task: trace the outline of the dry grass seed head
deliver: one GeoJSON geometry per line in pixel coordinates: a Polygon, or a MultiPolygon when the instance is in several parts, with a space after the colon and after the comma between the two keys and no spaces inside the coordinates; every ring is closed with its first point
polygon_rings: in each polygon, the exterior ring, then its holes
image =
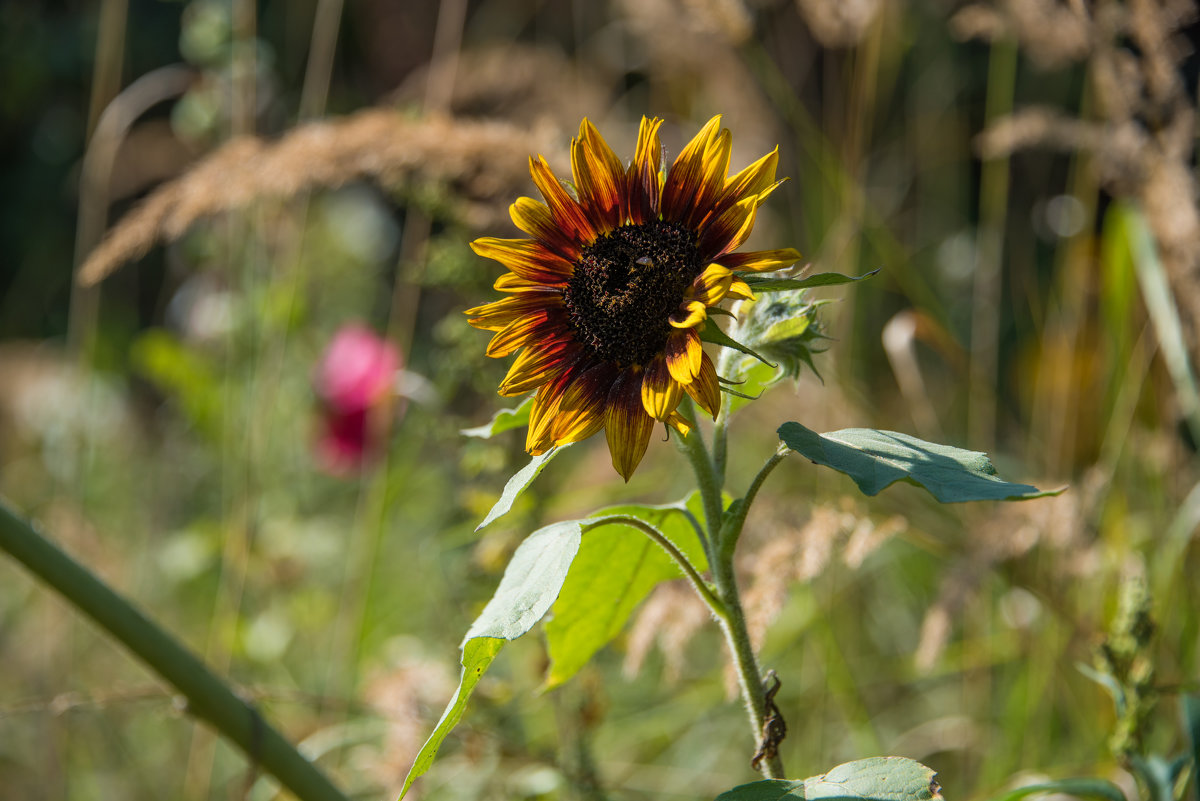
{"type": "Polygon", "coordinates": [[[494,224],[516,188],[523,189],[529,180],[525,171],[527,154],[540,150],[555,158],[561,158],[547,132],[498,122],[470,122],[441,117],[410,119],[393,110],[370,109],[342,119],[303,124],[275,142],[247,137],[231,140],[176,179],[157,189],[115,226],[81,266],[78,280],[85,285],[95,284],[125,262],[141,257],[154,245],[176,239],[200,219],[243,209],[259,199],[286,199],[314,189],[337,187],[355,180],[370,179],[392,188],[416,179],[449,184],[468,223],[482,226],[494,224]]]}
{"type": "MultiPolygon", "coordinates": [[[[570,59],[555,49],[513,44],[502,46],[488,46],[459,53],[448,109],[454,117],[504,120],[527,126],[554,127],[557,139],[572,135],[583,116],[596,120],[599,111],[612,105],[612,76],[604,74],[594,66],[570,59]]],[[[424,95],[428,79],[428,67],[414,72],[394,94],[393,99],[401,105],[419,102],[424,95]]]]}
{"type": "Polygon", "coordinates": [[[813,35],[821,45],[827,48],[842,48],[855,46],[860,43],[867,33],[882,7],[880,0],[796,0],[796,5],[813,35]]]}
{"type": "Polygon", "coordinates": [[[625,675],[631,677],[637,675],[650,651],[657,645],[663,655],[665,679],[670,683],[678,682],[686,662],[686,649],[689,642],[711,617],[711,613],[686,581],[678,580],[659,584],[640,609],[632,625],[628,638],[623,668],[625,675]]]}

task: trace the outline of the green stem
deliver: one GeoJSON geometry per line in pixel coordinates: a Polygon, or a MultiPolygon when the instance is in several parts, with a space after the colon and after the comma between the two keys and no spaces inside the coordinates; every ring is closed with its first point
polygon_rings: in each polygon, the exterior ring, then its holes
{"type": "Polygon", "coordinates": [[[710,561],[714,558],[717,539],[722,525],[723,507],[721,486],[698,428],[693,425],[692,431],[685,437],[678,437],[681,449],[690,460],[701,496],[709,542],[714,546],[714,552],[709,553],[710,561]]]}
{"type": "MultiPolygon", "coordinates": [[[[715,562],[714,577],[718,594],[730,614],[720,621],[729,645],[756,741],[761,738],[768,711],[762,677],[749,635],[734,572],[734,552],[748,512],[762,484],[787,453],[787,448],[781,445],[759,471],[742,499],[732,505],[717,538],[717,558],[715,562]]],[[[760,768],[765,778],[784,778],[784,767],[779,756],[775,753],[763,761],[760,768]]]]}
{"type": "Polygon", "coordinates": [[[713,593],[710,587],[687,558],[665,535],[652,525],[636,517],[624,515],[612,515],[588,520],[583,527],[584,532],[606,525],[626,525],[640,530],[662,547],[679,566],[689,581],[712,611],[720,617],[724,614],[723,604],[713,593]]]}
{"type": "MultiPolygon", "coordinates": [[[[762,677],[749,635],[731,562],[718,562],[719,568],[714,575],[718,593],[727,612],[726,616],[718,616],[718,621],[728,643],[750,722],[753,738],[756,744],[761,742],[767,715],[766,695],[762,677]]],[[[776,754],[762,761],[759,768],[765,779],[784,778],[785,773],[781,758],[776,754]]]]}
{"type": "Polygon", "coordinates": [[[238,746],[251,762],[261,766],[302,801],[344,801],[348,800],[313,763],[306,759],[248,703],[239,697],[192,653],[84,567],[44,537],[0,503],[0,547],[125,646],[187,699],[190,714],[207,722],[238,746]]]}
{"type": "MultiPolygon", "coordinates": [[[[760,470],[742,499],[731,507],[728,517],[724,515],[721,488],[723,482],[696,429],[682,440],[682,449],[691,462],[703,500],[706,518],[713,547],[709,554],[720,608],[709,602],[727,642],[738,678],[755,743],[761,744],[768,713],[767,701],[760,671],[750,638],[734,572],[734,551],[749,509],[762,483],[787,452],[782,445],[760,470]]],[[[758,763],[764,778],[784,778],[783,763],[776,753],[758,763]]],[[[723,424],[714,430],[714,452],[723,454],[726,430],[723,424]]],[[[723,403],[717,422],[724,423],[726,407],[723,403]]]]}
{"type": "Polygon", "coordinates": [[[743,498],[731,506],[729,515],[716,539],[717,544],[718,562],[732,561],[737,542],[740,537],[748,512],[760,488],[772,471],[789,454],[789,449],[781,444],[756,475],[743,498]]]}

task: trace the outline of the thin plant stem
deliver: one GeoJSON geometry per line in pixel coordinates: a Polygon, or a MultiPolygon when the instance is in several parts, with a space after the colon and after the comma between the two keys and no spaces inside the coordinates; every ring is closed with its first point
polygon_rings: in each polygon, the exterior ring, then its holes
{"type": "MultiPolygon", "coordinates": [[[[715,546],[722,522],[722,513],[723,509],[721,484],[715,471],[707,449],[697,427],[693,423],[693,428],[687,436],[678,438],[679,447],[689,459],[695,475],[701,496],[709,542],[715,546]]],[[[710,560],[716,553],[709,553],[710,560]]]]}
{"type": "Polygon", "coordinates": [[[749,510],[760,488],[772,471],[787,455],[790,450],[782,443],[755,476],[742,499],[732,506],[719,534],[717,540],[718,561],[731,561],[749,510]]]}
{"type": "Polygon", "coordinates": [[[187,699],[189,714],[208,723],[241,749],[248,759],[274,776],[285,788],[303,801],[348,801],[345,795],[314,765],[261,716],[259,712],[206,667],[200,659],[120,595],[0,503],[0,547],[128,649],[187,699]]]}
{"type": "Polygon", "coordinates": [[[636,517],[625,515],[612,515],[588,520],[583,527],[584,532],[607,525],[626,525],[640,530],[662,547],[677,564],[693,587],[718,618],[725,616],[725,606],[687,558],[665,535],[652,525],[636,517]]]}
{"type": "MultiPolygon", "coordinates": [[[[786,453],[782,445],[757,474],[743,498],[733,506],[728,517],[724,512],[722,500],[723,468],[719,473],[696,428],[688,436],[682,438],[681,449],[689,458],[702,496],[712,547],[709,557],[722,613],[717,613],[718,622],[727,642],[742,693],[755,742],[761,744],[768,715],[767,698],[760,671],[750,638],[734,572],[733,555],[748,510],[763,482],[786,453]]],[[[714,429],[713,453],[723,455],[725,451],[727,404],[723,403],[717,415],[718,427],[714,429]]],[[[771,753],[758,764],[764,778],[782,778],[786,774],[779,754],[771,753]]]]}

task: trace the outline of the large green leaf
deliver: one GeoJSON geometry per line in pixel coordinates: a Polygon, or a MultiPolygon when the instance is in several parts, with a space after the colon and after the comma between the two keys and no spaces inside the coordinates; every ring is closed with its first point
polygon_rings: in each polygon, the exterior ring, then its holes
{"type": "Polygon", "coordinates": [[[569,444],[551,448],[542,454],[534,457],[531,462],[511,477],[506,484],[501,496],[475,530],[480,530],[511,510],[512,506],[515,501],[533,481],[553,458],[567,448],[569,444]]]}
{"type": "Polygon", "coordinates": [[[553,524],[538,530],[525,539],[514,553],[495,593],[468,631],[466,640],[481,637],[495,637],[511,640],[521,636],[537,623],[558,597],[571,564],[579,550],[582,533],[581,522],[572,520],[553,524]]]}
{"type": "Polygon", "coordinates": [[[716,801],[804,801],[804,780],[783,780],[773,779],[753,782],[737,786],[719,795],[716,801]]]}
{"type": "Polygon", "coordinates": [[[1128,801],[1121,789],[1110,781],[1097,778],[1070,778],[1054,781],[1023,786],[998,797],[993,801],[1014,801],[1035,794],[1063,794],[1083,798],[1097,799],[1097,801],[1128,801]]]}
{"type": "Polygon", "coordinates": [[[942,503],[982,500],[1020,500],[1058,494],[1063,490],[1041,491],[1030,485],[1012,483],[1000,479],[986,454],[927,442],[902,433],[857,428],[819,434],[795,422],[788,422],[778,429],[779,436],[788,447],[816,463],[827,466],[849,475],[866,495],[874,495],[894,482],[903,480],[924,487],[942,503]]]}
{"type": "MultiPolygon", "coordinates": [[[[552,688],[567,681],[622,630],[633,611],[659,582],[680,577],[681,571],[664,550],[641,531],[626,525],[612,524],[588,530],[555,605],[553,616],[544,626],[551,663],[545,687],[552,688]]],[[[707,562],[697,535],[683,511],[689,508],[694,516],[702,514],[699,494],[695,493],[685,502],[661,506],[618,506],[596,512],[596,517],[619,515],[636,517],[655,527],[683,552],[698,572],[707,569],[707,562]]]]}
{"type": "Polygon", "coordinates": [[[915,761],[900,757],[875,757],[843,764],[834,768],[827,773],[800,781],[770,780],[754,782],[736,787],[718,796],[717,801],[830,801],[837,799],[854,801],[941,801],[940,789],[933,770],[915,761]]]}
{"type": "Polygon", "coordinates": [[[498,410],[489,422],[477,427],[463,429],[459,432],[466,436],[487,439],[507,431],[527,425],[534,397],[530,396],[515,408],[498,410]]]}
{"type": "Polygon", "coordinates": [[[506,640],[517,639],[538,622],[558,597],[572,561],[579,549],[582,532],[580,521],[565,521],[542,528],[525,539],[515,552],[494,595],[470,628],[462,645],[463,672],[457,692],[448,705],[434,731],[420,751],[405,781],[400,797],[404,797],[412,783],[431,766],[443,741],[462,718],[468,698],[506,640]]]}
{"type": "Polygon", "coordinates": [[[434,730],[419,752],[406,778],[399,797],[403,799],[414,781],[429,770],[435,759],[442,742],[462,718],[468,700],[478,682],[506,641],[498,638],[482,637],[469,640],[464,643],[462,658],[463,671],[458,688],[434,730]]]}

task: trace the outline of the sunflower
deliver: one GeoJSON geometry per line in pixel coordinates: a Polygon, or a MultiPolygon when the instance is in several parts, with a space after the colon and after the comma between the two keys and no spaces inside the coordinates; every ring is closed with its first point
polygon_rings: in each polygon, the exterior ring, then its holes
{"type": "Polygon", "coordinates": [[[777,148],[733,176],[728,176],[732,136],[714,116],[664,171],[659,119],[642,118],[634,157],[627,169],[586,117],[570,149],[573,186],[559,182],[542,156],[530,159],[531,176],[546,203],[522,196],[509,208],[514,224],[532,238],[518,239],[479,238],[470,244],[476,253],[499,262],[508,270],[494,285],[508,297],[466,311],[472,326],[495,332],[486,351],[491,358],[518,355],[498,389],[501,396],[518,396],[535,390],[525,447],[534,456],[560,444],[581,441],[604,428],[614,468],[628,481],[645,453],[656,420],[686,435],[691,426],[677,408],[685,392],[713,418],[720,405],[720,385],[712,362],[700,338],[710,310],[728,298],[752,299],[750,288],[738,273],[777,270],[800,258],[794,249],[737,253],[754,226],[757,208],[776,187],[777,148]]]}

